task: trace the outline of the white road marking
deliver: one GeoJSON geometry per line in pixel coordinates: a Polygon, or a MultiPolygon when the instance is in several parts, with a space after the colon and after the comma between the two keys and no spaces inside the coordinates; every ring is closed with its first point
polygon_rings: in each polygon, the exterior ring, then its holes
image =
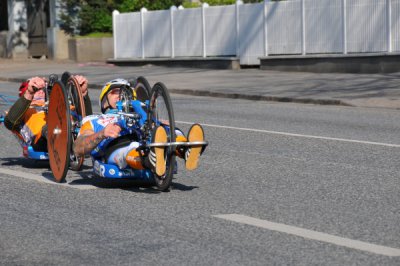
{"type": "MultiPolygon", "coordinates": [[[[276,131],[272,131],[256,129],[247,128],[235,127],[219,125],[207,124],[202,124],[200,125],[205,126],[219,128],[230,129],[246,131],[259,132],[263,133],[281,135],[295,137],[312,138],[314,139],[329,140],[347,142],[365,144],[384,146],[392,147],[396,147],[396,148],[400,147],[400,144],[383,143],[379,142],[375,142],[358,140],[339,138],[328,137],[311,135],[300,134],[283,132],[276,131]]],[[[188,124],[193,124],[193,122],[177,121],[175,122],[177,123],[188,124]]]]}
{"type": "Polygon", "coordinates": [[[96,187],[89,185],[73,185],[66,183],[57,183],[54,181],[52,181],[43,176],[33,174],[20,171],[2,168],[0,168],[0,173],[7,175],[10,175],[36,181],[43,183],[44,183],[72,188],[80,189],[81,190],[96,189],[96,187]]]}
{"type": "Polygon", "coordinates": [[[336,236],[311,230],[301,228],[259,219],[243,215],[237,214],[225,214],[223,215],[214,215],[214,217],[249,225],[255,226],[271,230],[302,237],[305,238],[319,241],[355,249],[369,252],[381,255],[390,256],[400,256],[400,249],[393,248],[350,239],[336,236]]]}

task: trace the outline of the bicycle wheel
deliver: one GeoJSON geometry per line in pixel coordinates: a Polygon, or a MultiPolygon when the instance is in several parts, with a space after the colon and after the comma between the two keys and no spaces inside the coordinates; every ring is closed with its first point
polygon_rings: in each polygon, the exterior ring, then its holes
{"type": "Polygon", "coordinates": [[[58,78],[58,75],[54,74],[51,74],[48,79],[47,85],[44,90],[45,92],[45,97],[47,102],[49,101],[49,97],[51,93],[51,90],[56,80],[57,82],[58,78]]]}
{"type": "Polygon", "coordinates": [[[134,90],[135,91],[137,100],[144,102],[150,99],[151,87],[147,79],[142,76],[141,76],[137,78],[136,84],[134,90]]]}
{"type": "Polygon", "coordinates": [[[128,113],[132,111],[131,104],[130,102],[133,98],[133,92],[131,88],[130,87],[122,86],[120,89],[120,91],[119,98],[122,104],[122,111],[126,113],[128,113]]]}
{"type": "Polygon", "coordinates": [[[71,125],[71,141],[70,164],[70,168],[75,171],[79,171],[82,167],[84,160],[84,156],[80,157],[76,157],[72,150],[73,144],[76,139],[78,135],[82,120],[86,115],[84,102],[79,83],[77,81],[73,76],[70,76],[67,81],[66,86],[67,98],[69,105],[70,109],[71,125]]]}
{"type": "Polygon", "coordinates": [[[53,86],[50,96],[50,101],[48,107],[47,126],[48,124],[48,143],[47,141],[50,167],[56,182],[64,182],[68,169],[71,144],[71,124],[69,104],[66,91],[62,83],[58,81],[56,81],[53,86]]]}
{"type": "MultiPolygon", "coordinates": [[[[153,86],[150,97],[149,113],[148,118],[148,126],[151,133],[156,126],[163,126],[167,132],[168,142],[175,142],[175,123],[173,109],[171,100],[167,89],[163,83],[159,82],[153,86]]],[[[166,169],[166,173],[162,176],[158,176],[154,174],[155,183],[159,190],[163,191],[167,191],[172,181],[174,171],[175,161],[175,147],[171,146],[167,146],[165,151],[166,169]]]]}
{"type": "Polygon", "coordinates": [[[61,75],[61,80],[60,78],[61,82],[65,85],[63,86],[66,86],[68,80],[72,75],[70,72],[66,71],[61,75]]]}

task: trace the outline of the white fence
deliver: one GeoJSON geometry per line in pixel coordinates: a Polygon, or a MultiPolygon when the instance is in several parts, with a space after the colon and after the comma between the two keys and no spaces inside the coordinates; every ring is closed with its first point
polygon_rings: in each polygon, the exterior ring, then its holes
{"type": "Polygon", "coordinates": [[[278,55],[334,54],[391,52],[400,52],[400,0],[291,0],[276,2],[265,1],[261,3],[206,7],[179,10],[175,9],[159,11],[145,11],[119,14],[116,10],[113,14],[114,44],[114,59],[169,57],[196,57],[239,56],[241,65],[256,65],[260,63],[259,57],[278,55]]]}

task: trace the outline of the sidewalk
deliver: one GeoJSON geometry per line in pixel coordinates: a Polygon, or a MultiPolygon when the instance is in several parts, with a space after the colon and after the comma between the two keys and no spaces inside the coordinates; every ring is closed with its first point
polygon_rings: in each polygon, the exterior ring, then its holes
{"type": "Polygon", "coordinates": [[[53,73],[60,75],[65,71],[86,76],[89,80],[91,89],[100,89],[105,82],[114,78],[126,78],[142,76],[146,77],[151,85],[159,81],[163,82],[172,93],[219,97],[289,102],[343,105],[353,106],[391,108],[400,109],[400,72],[387,74],[355,74],[333,73],[280,72],[255,69],[225,70],[167,67],[148,65],[142,67],[124,66],[116,66],[104,63],[79,63],[64,61],[40,60],[35,59],[31,60],[19,61],[0,59],[0,80],[20,82],[31,76],[47,76],[53,73]]]}

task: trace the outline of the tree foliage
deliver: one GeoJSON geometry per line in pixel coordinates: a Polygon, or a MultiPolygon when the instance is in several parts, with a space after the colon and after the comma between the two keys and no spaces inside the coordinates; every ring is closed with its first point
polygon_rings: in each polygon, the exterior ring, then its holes
{"type": "Polygon", "coordinates": [[[112,32],[112,13],[115,9],[121,12],[129,12],[140,11],[141,7],[145,7],[149,10],[169,9],[172,5],[179,6],[184,2],[180,0],[156,0],[158,1],[150,0],[60,0],[62,10],[60,15],[61,23],[61,28],[66,32],[70,34],[74,34],[78,33],[82,35],[94,32],[112,32]]]}
{"type": "Polygon", "coordinates": [[[61,24],[60,26],[66,33],[74,35],[78,29],[78,24],[79,24],[77,16],[79,12],[79,1],[77,0],[62,0],[60,4],[61,9],[60,16],[61,24]]]}
{"type": "Polygon", "coordinates": [[[80,34],[83,35],[93,32],[112,32],[112,18],[113,4],[111,1],[97,0],[88,0],[82,2],[80,13],[79,11],[80,27],[80,34]]]}
{"type": "MultiPolygon", "coordinates": [[[[186,7],[197,7],[196,3],[191,3],[187,0],[60,0],[61,8],[62,10],[60,15],[61,23],[61,27],[65,32],[73,35],[76,34],[84,35],[95,32],[112,32],[112,13],[115,9],[122,13],[125,12],[134,12],[139,11],[143,6],[148,10],[163,10],[168,9],[172,6],[178,6],[182,5],[186,7]]],[[[206,2],[210,5],[221,5],[234,4],[236,0],[208,0],[200,2],[206,2]]],[[[264,0],[244,0],[243,3],[256,2],[261,2],[264,0]]]]}

